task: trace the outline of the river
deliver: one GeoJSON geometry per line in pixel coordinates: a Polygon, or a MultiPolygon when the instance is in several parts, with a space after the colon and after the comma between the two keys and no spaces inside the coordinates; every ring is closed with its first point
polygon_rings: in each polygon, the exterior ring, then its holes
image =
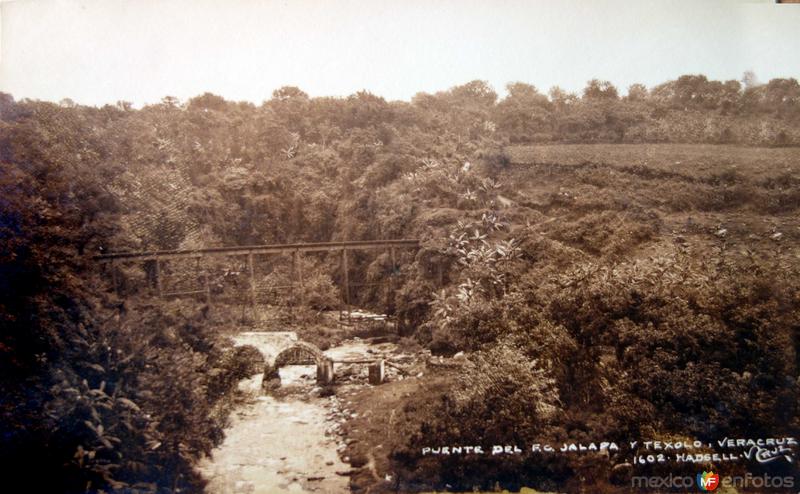
{"type": "MultiPolygon", "coordinates": [[[[212,494],[342,493],[349,492],[349,465],[341,460],[338,451],[345,449],[337,433],[343,416],[347,411],[337,396],[321,397],[314,382],[315,370],[314,366],[289,366],[281,369],[282,392],[276,397],[264,395],[260,392],[261,376],[257,375],[239,385],[250,397],[247,403],[234,412],[223,443],[214,449],[211,456],[201,461],[198,469],[209,483],[207,491],[212,494]]],[[[392,351],[386,344],[376,346],[356,339],[324,352],[336,360],[364,358],[374,356],[374,352],[392,351]]],[[[365,384],[344,384],[340,389],[358,386],[365,384]]],[[[366,368],[354,368],[355,373],[366,372],[366,368]]]]}

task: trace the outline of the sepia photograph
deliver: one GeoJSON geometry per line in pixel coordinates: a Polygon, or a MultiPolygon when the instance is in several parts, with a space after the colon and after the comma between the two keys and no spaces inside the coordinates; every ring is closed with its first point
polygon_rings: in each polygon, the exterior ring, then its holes
{"type": "Polygon", "coordinates": [[[504,493],[509,494],[800,493],[800,2],[784,0],[0,0],[0,493],[87,494],[277,494],[504,493]]]}

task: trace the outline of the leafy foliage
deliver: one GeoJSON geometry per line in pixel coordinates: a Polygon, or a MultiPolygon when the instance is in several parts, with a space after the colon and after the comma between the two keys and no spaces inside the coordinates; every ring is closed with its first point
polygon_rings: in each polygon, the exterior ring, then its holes
{"type": "MultiPolygon", "coordinates": [[[[775,79],[763,85],[687,75],[650,89],[634,84],[625,95],[606,81],[590,80],[581,97],[553,87],[547,95],[524,83],[512,83],[503,99],[484,81],[474,81],[434,94],[418,93],[411,102],[390,102],[364,91],[345,98],[312,98],[296,87],[283,87],[260,106],[204,94],[183,103],[172,97],[137,110],[125,103],[97,108],[0,97],[0,398],[3,467],[9,484],[27,463],[39,466],[49,492],[127,489],[154,493],[201,488],[192,464],[219,440],[235,382],[258,364],[253,355],[231,353],[209,323],[209,309],[188,300],[157,307],[147,302],[153,267],[118,266],[119,289],[132,300],[124,305],[96,275],[87,257],[107,251],[187,248],[268,243],[422,237],[421,250],[402,254],[398,273],[386,257],[352,256],[351,279],[363,304],[383,304],[382,288],[366,286],[388,278],[398,290],[391,306],[409,334],[438,353],[467,352],[468,369],[452,395],[418,414],[416,428],[448,442],[483,439],[502,443],[515,439],[678,435],[700,437],[797,431],[798,279],[793,222],[800,200],[792,150],[698,145],[686,156],[681,146],[544,146],[509,148],[512,143],[729,143],[777,147],[799,145],[800,87],[795,79],[775,79]],[[587,156],[587,148],[604,150],[605,157],[587,156]]],[[[544,476],[561,481],[579,474],[603,480],[616,457],[597,463],[512,464],[432,462],[406,476],[426,482],[516,485],[517,480],[544,476]]],[[[302,260],[303,284],[295,293],[309,315],[337,305],[342,274],[336,258],[302,260]]],[[[242,278],[238,260],[210,266],[212,290],[223,292],[242,278]]],[[[285,265],[259,276],[260,290],[289,285],[295,276],[285,265]]],[[[176,263],[164,271],[189,283],[197,272],[176,263]]],[[[411,444],[396,455],[399,469],[416,463],[411,444]]]]}

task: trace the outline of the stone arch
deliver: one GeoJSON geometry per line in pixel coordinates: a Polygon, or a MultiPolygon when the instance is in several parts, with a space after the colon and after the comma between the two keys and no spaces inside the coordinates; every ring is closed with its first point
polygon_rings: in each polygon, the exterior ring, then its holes
{"type": "Polygon", "coordinates": [[[262,369],[266,363],[266,359],[264,354],[259,349],[252,345],[240,345],[235,347],[226,353],[226,363],[238,379],[246,378],[258,373],[262,369]]]}
{"type": "Polygon", "coordinates": [[[322,351],[313,344],[301,341],[296,341],[290,346],[282,350],[276,357],[273,364],[274,367],[279,368],[285,365],[320,365],[326,358],[322,351]]]}
{"type": "Polygon", "coordinates": [[[284,349],[276,356],[272,365],[266,364],[262,383],[265,389],[273,389],[280,386],[280,380],[279,369],[286,365],[316,365],[317,371],[317,382],[325,384],[332,382],[334,377],[333,370],[333,361],[329,358],[317,347],[310,343],[299,341],[284,349]]]}

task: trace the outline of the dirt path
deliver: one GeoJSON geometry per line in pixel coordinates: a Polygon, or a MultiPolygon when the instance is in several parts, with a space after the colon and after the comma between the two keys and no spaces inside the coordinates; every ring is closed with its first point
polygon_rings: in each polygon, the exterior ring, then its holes
{"type": "MultiPolygon", "coordinates": [[[[240,387],[251,395],[251,401],[233,414],[224,442],[213,451],[211,456],[200,463],[199,470],[209,483],[207,491],[211,494],[344,493],[349,492],[349,477],[344,475],[351,467],[340,459],[338,452],[346,449],[337,434],[342,414],[347,412],[337,397],[319,397],[314,381],[315,366],[289,366],[281,369],[282,387],[292,389],[291,393],[279,397],[265,396],[260,393],[261,375],[241,383],[240,387]]],[[[379,347],[360,341],[352,341],[324,352],[331,357],[339,359],[367,357],[379,347]]],[[[346,389],[361,385],[345,385],[346,389]]]]}

